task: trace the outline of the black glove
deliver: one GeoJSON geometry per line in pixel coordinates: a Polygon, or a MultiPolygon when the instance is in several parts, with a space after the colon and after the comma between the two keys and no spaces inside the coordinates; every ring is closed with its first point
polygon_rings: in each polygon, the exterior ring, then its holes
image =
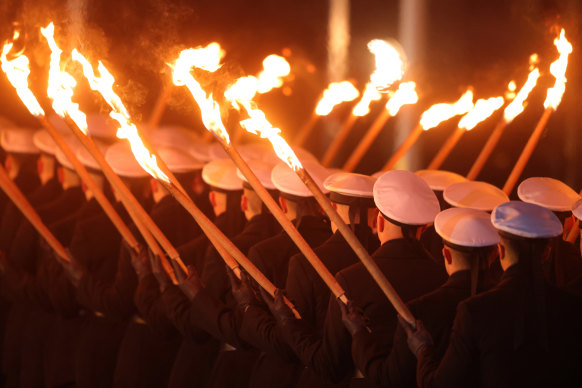
{"type": "Polygon", "coordinates": [[[433,346],[433,340],[431,335],[424,327],[420,320],[415,320],[416,329],[408,322],[399,315],[398,319],[400,323],[403,327],[407,335],[407,340],[408,346],[412,353],[418,358],[419,354],[427,348],[433,346]]]}
{"type": "Polygon", "coordinates": [[[148,262],[148,255],[147,250],[143,245],[138,245],[137,249],[133,249],[126,245],[126,249],[129,251],[131,259],[131,263],[137,275],[140,280],[144,278],[147,275],[151,274],[152,272],[150,265],[148,262]]]}
{"type": "Polygon", "coordinates": [[[294,314],[290,307],[286,304],[285,299],[285,295],[284,290],[276,289],[274,298],[263,289],[261,287],[260,291],[262,298],[267,305],[273,316],[276,318],[277,322],[283,326],[289,322],[296,319],[294,314]]]}
{"type": "Polygon", "coordinates": [[[186,278],[183,271],[179,268],[176,269],[179,265],[175,265],[176,273],[178,280],[178,286],[190,301],[192,301],[204,287],[194,266],[190,265],[188,267],[188,275],[186,278]]]}
{"type": "Polygon", "coordinates": [[[158,255],[154,254],[148,249],[147,251],[153,275],[154,275],[158,282],[160,287],[160,291],[162,294],[171,282],[171,281],[162,263],[161,259],[158,255]]]}
{"type": "Polygon", "coordinates": [[[229,277],[231,285],[231,291],[240,308],[244,312],[252,305],[259,305],[260,302],[251,284],[250,280],[248,276],[244,271],[240,271],[241,276],[240,280],[235,276],[231,269],[227,267],[227,273],[229,277]]]}
{"type": "Polygon", "coordinates": [[[362,331],[371,331],[368,326],[370,321],[364,316],[362,309],[356,306],[350,301],[348,301],[347,307],[341,300],[337,299],[341,311],[342,317],[342,321],[349,333],[353,336],[362,331]]]}

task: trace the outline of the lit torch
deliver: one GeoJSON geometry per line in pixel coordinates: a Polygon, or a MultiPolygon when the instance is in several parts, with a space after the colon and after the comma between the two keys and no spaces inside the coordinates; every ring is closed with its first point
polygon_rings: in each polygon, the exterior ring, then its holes
{"type": "Polygon", "coordinates": [[[473,129],[476,125],[489,117],[496,111],[501,108],[504,103],[504,97],[493,97],[488,99],[481,99],[477,100],[473,108],[464,116],[460,120],[456,130],[448,138],[430,163],[427,169],[439,169],[442,164],[464,133],[473,129]]]}
{"type": "Polygon", "coordinates": [[[403,143],[391,157],[383,168],[384,171],[392,169],[396,164],[408,151],[415,143],[423,131],[426,131],[437,126],[444,121],[456,116],[465,114],[473,108],[473,93],[471,88],[464,93],[459,100],[452,104],[444,103],[435,104],[425,111],[422,115],[418,125],[416,126],[403,143]]]}
{"type": "MultiPolygon", "coordinates": [[[[499,121],[474,163],[467,175],[467,179],[472,180],[476,179],[502,135],[505,129],[518,115],[522,113],[526,106],[526,99],[534,88],[540,75],[540,72],[538,68],[533,68],[529,74],[526,82],[514,98],[512,102],[505,108],[503,119],[499,121]]],[[[537,58],[537,55],[533,54],[531,58],[537,58]]]]}
{"type": "Polygon", "coordinates": [[[322,97],[316,106],[315,110],[306,124],[301,129],[295,139],[296,146],[302,146],[308,138],[315,127],[319,118],[323,116],[327,116],[332,111],[334,107],[344,102],[352,101],[359,96],[359,92],[351,82],[347,81],[343,81],[341,82],[334,82],[330,83],[327,89],[323,93],[322,97]]]}
{"type": "Polygon", "coordinates": [[[545,111],[540,119],[509,176],[503,188],[504,192],[509,195],[513,189],[531,156],[540,138],[552,112],[556,110],[562,99],[565,89],[566,79],[565,75],[568,63],[568,56],[573,50],[571,43],[565,38],[565,30],[562,28],[559,38],[554,39],[554,43],[560,55],[558,59],[550,65],[550,72],[555,78],[555,82],[554,86],[548,89],[546,98],[544,102],[545,111]]]}

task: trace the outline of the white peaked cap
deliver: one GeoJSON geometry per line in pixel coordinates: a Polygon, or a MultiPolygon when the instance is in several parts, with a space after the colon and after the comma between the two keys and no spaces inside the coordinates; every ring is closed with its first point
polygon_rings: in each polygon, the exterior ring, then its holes
{"type": "Polygon", "coordinates": [[[212,160],[210,153],[210,145],[202,141],[196,141],[198,142],[193,142],[188,145],[187,151],[196,159],[204,162],[208,162],[212,160]]]}
{"type": "Polygon", "coordinates": [[[164,147],[157,147],[157,153],[167,166],[172,173],[185,173],[200,170],[204,167],[204,163],[194,158],[191,154],[180,148],[164,147]]]}
{"type": "Polygon", "coordinates": [[[562,234],[562,224],[552,211],[541,206],[529,203],[518,201],[510,201],[496,207],[491,214],[491,221],[496,229],[518,236],[526,238],[552,238],[562,234]]]}
{"type": "Polygon", "coordinates": [[[208,145],[208,150],[209,160],[226,159],[230,158],[229,157],[228,155],[221,144],[217,142],[215,142],[208,145]]]}
{"type": "Polygon", "coordinates": [[[141,178],[151,176],[139,165],[132,152],[129,143],[124,140],[109,146],[105,154],[106,160],[117,175],[128,178],[141,178]]]}
{"type": "Polygon", "coordinates": [[[3,129],[1,134],[0,143],[2,147],[5,151],[13,153],[36,154],[40,152],[39,148],[34,143],[33,138],[37,129],[34,129],[15,127],[3,129]]]}
{"type": "Polygon", "coordinates": [[[386,172],[384,171],[378,171],[371,175],[372,178],[376,179],[378,178],[386,172]]]}
{"type": "Polygon", "coordinates": [[[260,143],[254,142],[236,146],[236,148],[242,157],[247,161],[254,160],[267,162],[273,164],[273,165],[279,162],[279,159],[275,153],[271,145],[266,143],[260,143]]]}
{"type": "Polygon", "coordinates": [[[571,211],[573,204],[581,198],[574,190],[564,183],[556,179],[545,177],[533,177],[525,180],[518,186],[517,194],[522,201],[539,205],[556,212],[571,211]]]}
{"type": "Polygon", "coordinates": [[[323,184],[328,191],[333,192],[347,196],[366,198],[373,198],[373,189],[376,179],[366,175],[344,172],[336,172],[326,178],[323,184]]]}
{"type": "Polygon", "coordinates": [[[582,220],[582,199],[580,199],[573,204],[572,208],[572,212],[577,219],[582,220]]]}
{"type": "MultiPolygon", "coordinates": [[[[80,146],[77,151],[76,155],[79,161],[86,167],[94,170],[101,171],[101,167],[88,150],[84,146],[80,146]]],[[[103,156],[106,152],[109,145],[106,143],[97,139],[93,139],[93,141],[103,156]]]]}
{"type": "Polygon", "coordinates": [[[33,138],[33,143],[41,152],[52,155],[54,156],[56,152],[57,146],[54,140],[50,134],[46,130],[42,129],[35,132],[33,138]]]}
{"type": "MultiPolygon", "coordinates": [[[[275,187],[281,192],[283,193],[300,197],[313,197],[312,193],[303,182],[296,173],[283,162],[279,162],[273,169],[271,174],[271,178],[275,187]]],[[[324,194],[328,194],[328,190],[323,185],[323,183],[330,174],[329,170],[324,167],[316,161],[305,160],[301,162],[306,171],[307,171],[324,194]]]]}
{"type": "MultiPolygon", "coordinates": [[[[271,176],[271,172],[276,164],[267,162],[260,160],[248,160],[247,163],[250,168],[264,187],[268,190],[277,190],[272,181],[271,176]]],[[[237,170],[237,176],[245,182],[249,182],[246,178],[238,168],[237,170]]]]}
{"type": "Polygon", "coordinates": [[[490,212],[497,206],[501,204],[509,201],[509,197],[499,188],[486,182],[476,181],[466,181],[453,184],[444,190],[443,199],[452,206],[463,208],[470,208],[490,212]]]}
{"type": "MultiPolygon", "coordinates": [[[[75,156],[79,150],[83,147],[81,143],[78,138],[72,135],[67,136],[63,136],[63,139],[66,143],[75,156]]],[[[59,164],[71,170],[75,170],[73,165],[71,161],[67,157],[60,147],[57,147],[55,154],[55,156],[59,164]]]]}
{"type": "Polygon", "coordinates": [[[465,247],[482,247],[496,245],[500,240],[499,234],[491,222],[490,214],[484,211],[467,208],[451,208],[441,212],[435,217],[434,224],[436,232],[440,235],[442,239],[453,244],[465,247]]]}
{"type": "Polygon", "coordinates": [[[208,185],[222,190],[231,191],[235,191],[242,190],[242,179],[237,174],[237,169],[233,161],[229,159],[218,159],[210,162],[205,165],[202,170],[202,178],[208,185]]]}
{"type": "Polygon", "coordinates": [[[385,173],[378,178],[373,188],[375,204],[382,214],[394,221],[404,224],[411,225],[425,225],[433,223],[435,216],[440,212],[440,206],[437,197],[431,188],[420,178],[412,172],[404,170],[392,170],[385,173]]]}
{"type": "Polygon", "coordinates": [[[55,113],[51,113],[49,114],[48,114],[47,118],[49,122],[56,131],[66,136],[72,135],[73,133],[70,127],[66,124],[65,120],[56,114],[55,113]]]}
{"type": "Polygon", "coordinates": [[[108,140],[112,140],[117,138],[116,136],[118,128],[118,123],[114,120],[108,115],[104,114],[88,114],[87,117],[87,131],[89,136],[108,140]]]}
{"type": "Polygon", "coordinates": [[[456,183],[461,182],[468,181],[465,177],[453,172],[441,170],[420,170],[416,171],[416,175],[425,181],[433,191],[443,191],[449,186],[456,183]]]}
{"type": "Polygon", "coordinates": [[[155,147],[167,147],[185,150],[189,150],[192,144],[201,142],[200,137],[196,134],[194,129],[189,129],[178,126],[162,126],[158,128],[148,129],[146,133],[149,139],[155,147]]]}
{"type": "Polygon", "coordinates": [[[292,146],[291,148],[297,157],[301,162],[302,163],[305,161],[309,161],[318,162],[318,159],[311,153],[305,149],[301,147],[297,146],[292,146]]]}

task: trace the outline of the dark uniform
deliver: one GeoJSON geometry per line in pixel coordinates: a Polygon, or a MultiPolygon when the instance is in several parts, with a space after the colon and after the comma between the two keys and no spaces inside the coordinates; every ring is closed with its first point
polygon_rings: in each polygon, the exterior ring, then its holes
{"type": "MultiPolygon", "coordinates": [[[[331,297],[329,303],[322,337],[315,335],[316,331],[299,320],[288,326],[285,331],[288,341],[304,364],[312,368],[325,379],[338,382],[354,372],[351,354],[351,337],[343,325],[339,306],[335,298],[331,297]]],[[[446,281],[446,275],[417,240],[400,238],[386,242],[374,253],[373,258],[404,302],[427,293],[435,289],[446,281]]],[[[377,342],[387,349],[392,347],[393,336],[397,323],[396,312],[384,294],[361,263],[357,263],[339,272],[336,278],[345,291],[348,299],[364,310],[364,315],[370,318],[372,324],[371,328],[377,337],[377,342]]]]}
{"type": "Polygon", "coordinates": [[[574,245],[564,240],[560,237],[554,238],[553,243],[552,252],[548,260],[541,264],[542,266],[546,280],[551,284],[557,287],[564,287],[580,276],[582,276],[582,258],[574,245]]]}
{"type": "Polygon", "coordinates": [[[453,326],[449,345],[440,364],[433,349],[429,347],[419,355],[417,374],[418,387],[464,387],[471,386],[492,387],[560,387],[579,386],[582,379],[582,360],[580,328],[582,324],[582,301],[572,295],[546,284],[543,288],[546,308],[545,315],[547,326],[547,346],[539,338],[539,317],[536,313],[538,303],[535,297],[531,276],[515,265],[506,270],[500,283],[488,292],[469,299],[459,304],[453,326]],[[479,379],[474,386],[472,379],[475,375],[479,379]]]}

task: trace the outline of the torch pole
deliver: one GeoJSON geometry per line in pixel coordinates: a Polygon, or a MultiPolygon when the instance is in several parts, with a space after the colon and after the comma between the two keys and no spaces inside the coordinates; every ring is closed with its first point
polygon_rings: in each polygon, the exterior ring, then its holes
{"type": "MultiPolygon", "coordinates": [[[[159,181],[191,215],[208,237],[211,242],[215,247],[225,262],[231,269],[235,270],[239,263],[249,275],[266,291],[274,297],[276,288],[262,272],[222,233],[218,227],[209,220],[200,209],[197,208],[190,198],[186,196],[183,192],[170,183],[163,181],[159,181]]],[[[292,309],[295,316],[300,319],[300,316],[291,302],[285,297],[285,303],[292,309]]]]}
{"type": "Polygon", "coordinates": [[[573,244],[576,240],[580,233],[579,223],[579,219],[576,219],[573,224],[571,228],[568,232],[566,236],[565,240],[573,244]]]}
{"type": "MultiPolygon", "coordinates": [[[[171,266],[165,259],[162,249],[166,252],[170,259],[180,263],[181,260],[177,251],[168,240],[120,178],[112,169],[91,138],[84,134],[82,130],[71,120],[67,119],[67,123],[81,142],[91,154],[95,160],[100,166],[104,175],[119,194],[123,204],[149,247],[155,255],[159,256],[172,281],[177,282],[171,266]]],[[[179,264],[182,268],[186,268],[183,263],[179,264]]]]}
{"type": "Polygon", "coordinates": [[[449,136],[443,145],[435,156],[429,164],[428,169],[432,169],[435,170],[440,168],[442,164],[446,159],[460,139],[466,130],[463,128],[457,127],[453,133],[449,136]]]}
{"type": "Polygon", "coordinates": [[[71,259],[68,253],[64,247],[46,226],[40,217],[17,186],[9,177],[4,168],[0,164],[0,185],[2,189],[11,200],[19,209],[28,220],[54,251],[57,255],[67,262],[71,262],[71,259]]]}
{"type": "Polygon", "coordinates": [[[466,177],[469,180],[475,180],[478,176],[485,164],[493,150],[497,144],[503,133],[508,123],[502,119],[498,123],[481,151],[478,156],[466,177]]]}
{"type": "Polygon", "coordinates": [[[351,112],[347,119],[343,124],[338,133],[328,148],[322,159],[322,163],[325,167],[329,167],[334,160],[341,147],[347,138],[359,116],[356,116],[351,112]]]}
{"type": "Polygon", "coordinates": [[[423,131],[423,127],[419,124],[418,124],[409,135],[403,143],[391,157],[382,169],[384,171],[391,170],[398,162],[408,151],[415,143],[420,135],[421,135],[423,131]]]}
{"type": "Polygon", "coordinates": [[[508,195],[511,193],[534,150],[553,111],[553,108],[546,108],[528,141],[503,187],[503,191],[508,195]]]}
{"type": "Polygon", "coordinates": [[[320,116],[313,112],[308,120],[303,126],[300,130],[294,141],[297,146],[301,146],[304,144],[315,127],[320,116]]]}
{"type": "Polygon", "coordinates": [[[344,291],[333,275],[321,261],[293,224],[287,217],[250,168],[233,146],[225,143],[221,142],[225,150],[246,178],[248,182],[263,202],[295,244],[310,263],[335,296],[347,304],[347,298],[344,291]]]}
{"type": "Polygon", "coordinates": [[[354,170],[379,134],[383,128],[387,121],[391,116],[388,109],[384,109],[382,113],[378,116],[374,122],[369,128],[363,138],[359,143],[355,150],[344,165],[343,170],[350,172],[354,170]]]}
{"type": "Polygon", "coordinates": [[[310,190],[319,204],[335,225],[359,258],[368,271],[399,314],[410,324],[415,325],[415,320],[412,314],[406,305],[396,292],[376,263],[362,245],[353,232],[346,224],[338,213],[331,205],[330,201],[323,193],[312,178],[305,169],[301,169],[295,172],[310,190]]]}

